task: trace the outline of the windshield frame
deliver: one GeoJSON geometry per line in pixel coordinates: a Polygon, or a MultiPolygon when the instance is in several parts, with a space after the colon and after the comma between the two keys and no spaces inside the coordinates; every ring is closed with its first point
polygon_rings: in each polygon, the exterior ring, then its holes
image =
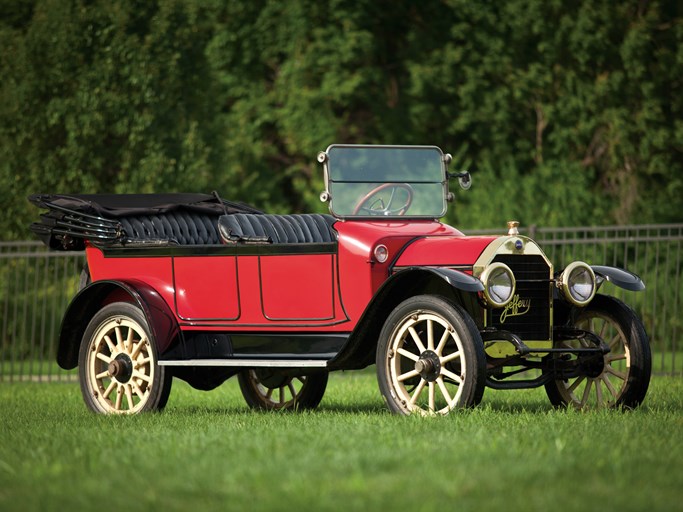
{"type": "MultiPolygon", "coordinates": [[[[443,217],[446,213],[449,194],[447,165],[450,161],[450,155],[444,153],[439,147],[432,145],[374,145],[352,144],[332,144],[323,152],[318,155],[318,161],[324,164],[324,178],[325,190],[321,195],[321,200],[329,203],[329,209],[331,214],[340,219],[402,220],[411,219],[427,219],[434,220],[443,217]],[[400,178],[393,180],[384,180],[360,179],[352,180],[335,178],[334,153],[336,149],[357,150],[373,150],[426,151],[438,153],[439,171],[438,181],[433,178],[425,180],[416,179],[407,180],[400,178]],[[377,186],[395,183],[398,188],[413,187],[430,187],[430,190],[421,193],[423,202],[428,192],[431,199],[433,197],[435,205],[433,210],[423,214],[419,213],[411,213],[409,205],[403,212],[379,212],[374,214],[368,213],[369,209],[365,208],[360,212],[356,207],[353,212],[348,208],[335,208],[335,185],[346,184],[352,186],[364,184],[377,186]]],[[[363,198],[362,193],[357,200],[363,198]]],[[[388,189],[395,188],[388,185],[388,189]]]]}

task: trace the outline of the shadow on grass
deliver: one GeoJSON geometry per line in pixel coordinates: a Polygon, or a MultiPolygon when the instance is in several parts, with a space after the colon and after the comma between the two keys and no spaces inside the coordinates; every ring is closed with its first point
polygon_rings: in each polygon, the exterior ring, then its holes
{"type": "Polygon", "coordinates": [[[169,406],[165,410],[175,415],[250,415],[261,416],[284,415],[309,414],[326,413],[339,414],[384,415],[388,413],[388,409],[381,404],[360,404],[356,405],[352,404],[347,405],[337,404],[321,405],[314,409],[276,410],[262,410],[249,408],[247,405],[234,405],[230,404],[222,405],[183,405],[169,406]]]}
{"type": "MultiPolygon", "coordinates": [[[[391,415],[390,411],[384,404],[370,403],[347,404],[337,403],[323,404],[314,409],[278,410],[266,410],[252,409],[243,404],[205,405],[182,404],[167,407],[166,411],[182,416],[208,415],[213,416],[259,416],[296,415],[355,414],[367,416],[382,416],[391,415]]],[[[492,412],[507,415],[529,414],[534,415],[546,415],[553,412],[562,413],[589,413],[602,412],[618,414],[649,413],[655,413],[668,412],[676,414],[683,414],[683,403],[679,402],[664,404],[652,404],[647,402],[636,409],[609,409],[580,411],[561,407],[555,407],[551,404],[538,401],[514,400],[485,400],[477,406],[466,410],[456,410],[450,414],[468,414],[480,412],[492,412]]]]}
{"type": "MultiPolygon", "coordinates": [[[[260,411],[248,408],[237,392],[230,392],[218,397],[206,400],[202,397],[197,402],[194,394],[183,393],[176,402],[173,393],[167,409],[175,414],[188,415],[204,414],[213,415],[236,415],[311,414],[352,414],[378,416],[390,414],[386,405],[378,394],[365,392],[358,393],[356,388],[348,392],[337,388],[323,399],[318,408],[312,410],[296,411],[260,411]]],[[[497,391],[487,388],[481,403],[470,411],[488,411],[508,415],[522,414],[543,415],[555,412],[562,413],[568,409],[553,407],[543,389],[497,391]]],[[[651,414],[660,413],[683,414],[683,379],[658,377],[652,380],[649,391],[643,404],[634,411],[623,409],[610,410],[606,412],[617,414],[628,414],[632,412],[651,414]]],[[[374,386],[374,382],[367,384],[374,386]]],[[[456,410],[455,414],[462,414],[456,410]]]]}

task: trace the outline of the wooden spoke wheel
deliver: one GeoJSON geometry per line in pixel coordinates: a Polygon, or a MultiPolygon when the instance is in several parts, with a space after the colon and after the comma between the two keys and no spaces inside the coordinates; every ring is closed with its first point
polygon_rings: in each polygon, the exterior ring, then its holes
{"type": "Polygon", "coordinates": [[[238,377],[241,391],[246,401],[252,408],[266,410],[286,410],[309,409],[317,407],[323,397],[328,379],[327,372],[296,376],[290,376],[278,371],[264,368],[262,369],[251,369],[241,372],[238,377]]]}
{"type": "Polygon", "coordinates": [[[93,317],[85,331],[79,354],[79,376],[82,393],[86,404],[94,412],[106,414],[131,414],[162,409],[167,402],[171,386],[171,375],[158,365],[158,358],[155,346],[151,340],[149,327],[141,310],[132,304],[124,303],[115,303],[104,307],[93,317]]]}
{"type": "Polygon", "coordinates": [[[417,296],[403,302],[389,316],[383,328],[377,350],[377,370],[380,389],[390,409],[394,412],[402,414],[447,414],[453,409],[475,405],[480,402],[485,386],[485,355],[480,335],[473,321],[462,308],[438,297],[428,296],[417,296]]]}
{"type": "MultiPolygon", "coordinates": [[[[587,365],[583,374],[575,378],[563,380],[555,380],[546,384],[546,392],[552,404],[559,407],[572,406],[581,409],[588,409],[618,407],[633,408],[641,403],[648,389],[651,372],[651,356],[648,338],[643,325],[630,307],[613,297],[597,295],[589,305],[578,312],[575,318],[575,327],[593,332],[611,348],[599,365],[587,365]]],[[[588,341],[581,339],[564,341],[561,346],[579,348],[588,346],[588,341]]]]}

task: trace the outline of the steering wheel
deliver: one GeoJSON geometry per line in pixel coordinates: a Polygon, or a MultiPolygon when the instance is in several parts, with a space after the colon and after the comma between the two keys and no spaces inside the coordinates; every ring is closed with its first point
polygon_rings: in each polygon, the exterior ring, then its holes
{"type": "Polygon", "coordinates": [[[380,215],[384,216],[397,215],[404,215],[412,202],[414,194],[414,190],[410,185],[403,183],[385,183],[376,187],[363,196],[358,202],[354,208],[353,215],[357,215],[362,213],[370,215],[380,215]],[[400,190],[406,191],[407,198],[397,207],[392,205],[399,202],[396,198],[396,192],[400,190]],[[373,199],[376,195],[386,190],[391,190],[390,197],[385,205],[384,198],[380,197],[373,199]]]}

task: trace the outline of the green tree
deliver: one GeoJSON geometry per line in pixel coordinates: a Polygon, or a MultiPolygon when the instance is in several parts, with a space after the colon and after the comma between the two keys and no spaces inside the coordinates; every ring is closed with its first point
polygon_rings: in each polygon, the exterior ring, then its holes
{"type": "Polygon", "coordinates": [[[7,78],[0,86],[0,170],[3,198],[15,213],[4,227],[4,236],[26,238],[28,221],[36,213],[25,208],[25,197],[31,192],[146,192],[179,190],[204,190],[211,185],[212,171],[222,159],[215,103],[211,100],[211,71],[203,51],[211,35],[211,28],[197,8],[184,2],[169,1],[160,3],[130,0],[120,2],[86,1],[67,2],[44,0],[5,21],[0,32],[3,51],[0,69],[7,78]]]}
{"type": "Polygon", "coordinates": [[[457,203],[446,219],[466,229],[499,226],[514,216],[525,224],[556,225],[683,221],[683,107],[680,93],[683,65],[683,14],[677,1],[606,2],[425,0],[419,3],[382,0],[313,0],[226,2],[219,0],[25,1],[0,0],[0,198],[7,206],[8,217],[0,222],[4,237],[24,238],[34,213],[23,198],[34,192],[143,192],[219,190],[223,196],[250,202],[270,212],[324,211],[317,198],[323,184],[315,153],[334,143],[437,144],[454,155],[453,169],[470,168],[476,183],[470,193],[457,193],[457,203]]]}
{"type": "Polygon", "coordinates": [[[491,194],[498,196],[497,205],[527,223],[543,223],[547,225],[596,224],[683,220],[680,196],[683,191],[681,120],[681,100],[674,90],[681,85],[683,26],[676,2],[641,2],[637,5],[606,2],[547,2],[538,0],[479,4],[462,1],[451,1],[450,34],[443,46],[411,64],[414,127],[419,134],[422,126],[432,133],[441,133],[442,146],[456,149],[456,164],[472,167],[481,177],[471,194],[464,196],[456,218],[469,226],[502,225],[497,211],[491,209],[491,194]]]}

